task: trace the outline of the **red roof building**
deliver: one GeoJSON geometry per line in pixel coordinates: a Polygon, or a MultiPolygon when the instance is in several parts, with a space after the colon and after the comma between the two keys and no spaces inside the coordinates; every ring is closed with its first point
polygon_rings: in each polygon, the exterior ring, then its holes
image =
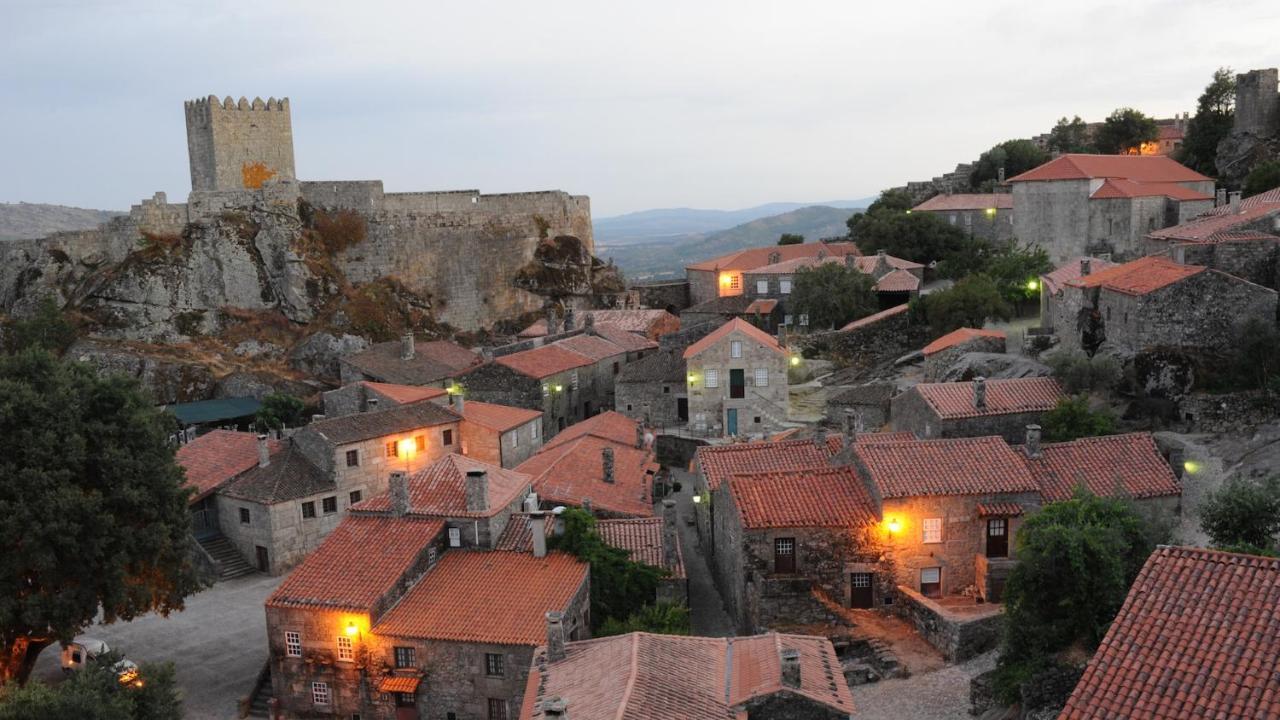
{"type": "Polygon", "coordinates": [[[1147,235],[1147,239],[1157,244],[1150,247],[1154,251],[1159,251],[1164,243],[1205,243],[1221,241],[1223,235],[1235,231],[1248,230],[1273,232],[1278,229],[1275,218],[1280,217],[1280,187],[1244,199],[1235,204],[1228,203],[1214,208],[1181,224],[1153,231],[1147,235]]]}
{"type": "Polygon", "coordinates": [[[962,194],[938,194],[912,208],[913,212],[921,211],[928,212],[967,210],[1013,210],[1013,195],[1006,193],[974,193],[962,194]]]}
{"type": "Polygon", "coordinates": [[[821,259],[829,256],[862,255],[856,245],[850,242],[818,242],[800,244],[752,248],[731,253],[687,266],[686,273],[690,287],[690,304],[696,306],[716,298],[743,295],[745,286],[743,274],[767,266],[799,258],[811,257],[821,259]]]}
{"type": "MultiPolygon", "coordinates": [[[[215,429],[180,446],[176,453],[176,461],[184,470],[187,486],[195,491],[189,501],[194,504],[209,496],[219,487],[258,464],[259,460],[258,440],[255,434],[230,430],[215,429]]],[[[279,452],[281,445],[277,440],[269,440],[270,453],[279,452]]]]}
{"type": "Polygon", "coordinates": [[[1010,442],[1020,442],[1024,437],[1026,425],[1038,423],[1042,414],[1054,408],[1065,395],[1056,381],[1046,377],[984,380],[980,378],[964,382],[920,383],[891,399],[891,416],[894,429],[909,431],[922,438],[971,437],[989,435],[997,431],[1010,442]]]}
{"type": "Polygon", "coordinates": [[[840,332],[847,332],[864,329],[898,316],[904,315],[908,309],[908,304],[904,303],[896,306],[853,321],[840,328],[840,332]]]}
{"type": "Polygon", "coordinates": [[[786,440],[774,442],[757,442],[702,446],[696,450],[692,468],[701,477],[703,485],[702,491],[715,491],[724,482],[734,475],[773,472],[782,472],[805,468],[824,467],[840,447],[837,436],[830,436],[819,444],[812,440],[786,440]]]}
{"type": "Polygon", "coordinates": [[[1113,266],[1066,282],[1069,286],[1084,288],[1104,287],[1109,290],[1132,295],[1143,295],[1177,282],[1206,270],[1204,267],[1178,264],[1166,258],[1157,256],[1147,256],[1134,261],[1113,266]]]}
{"type": "Polygon", "coordinates": [[[926,357],[947,349],[967,343],[978,338],[990,338],[1002,341],[1006,340],[1006,335],[1003,331],[991,329],[959,328],[935,340],[924,347],[922,352],[926,357]]]}
{"type": "Polygon", "coordinates": [[[496,358],[494,362],[534,379],[543,379],[559,373],[590,366],[594,363],[594,359],[556,344],[552,344],[506,355],[496,358]]]}
{"type": "Polygon", "coordinates": [[[1069,154],[1064,154],[1037,167],[1008,179],[1009,183],[1068,180],[1120,178],[1142,183],[1178,183],[1211,181],[1211,179],[1167,157],[1158,156],[1069,154]]]}
{"type": "Polygon", "coordinates": [[[913,442],[871,443],[856,444],[854,449],[862,471],[883,498],[915,498],[932,496],[979,495],[1015,493],[1039,493],[1039,486],[1018,453],[998,436],[938,440],[921,440],[913,442]]]}
{"type": "MultiPolygon", "coordinates": [[[[446,454],[423,470],[408,478],[408,503],[407,514],[435,517],[472,518],[492,517],[504,511],[508,512],[530,492],[531,478],[527,475],[457,454],[446,454]],[[469,506],[467,489],[468,473],[484,472],[484,481],[480,493],[485,502],[474,507],[469,506]]],[[[392,500],[388,492],[368,499],[352,508],[353,513],[387,513],[392,511],[392,500]]]]}
{"type": "Polygon", "coordinates": [[[1079,486],[1095,495],[1107,497],[1125,497],[1135,499],[1166,497],[1176,499],[1181,496],[1181,487],[1169,464],[1160,453],[1150,433],[1130,433],[1118,435],[1082,438],[1069,442],[1044,444],[1038,454],[1027,453],[1026,462],[1040,489],[1045,502],[1068,500],[1079,486]]]}
{"type": "Polygon", "coordinates": [[[751,324],[739,318],[734,318],[686,348],[683,354],[684,359],[688,360],[695,357],[726,339],[731,334],[737,332],[758,343],[762,346],[779,354],[785,356],[787,352],[774,337],[768,334],[751,324]]]}
{"type": "Polygon", "coordinates": [[[729,481],[729,493],[739,514],[743,528],[754,530],[773,528],[860,528],[878,520],[878,508],[853,469],[848,466],[814,468],[732,476],[729,481]]]}
{"type": "Polygon", "coordinates": [[[1046,295],[1051,296],[1059,292],[1069,282],[1078,280],[1095,271],[1102,271],[1117,264],[1104,258],[1086,257],[1080,257],[1071,259],[1061,264],[1052,271],[1040,276],[1042,292],[1042,297],[1046,295]]]}
{"type": "Polygon", "coordinates": [[[516,470],[532,477],[534,489],[545,503],[581,506],[589,502],[593,510],[608,516],[635,517],[653,516],[652,488],[659,466],[651,450],[636,448],[633,443],[624,445],[593,435],[583,435],[578,438],[543,447],[540,451],[518,466],[516,470]]]}
{"type": "Polygon", "coordinates": [[[641,423],[613,410],[596,415],[568,427],[545,444],[549,448],[586,436],[592,436],[604,439],[621,446],[636,447],[644,447],[647,443],[641,423]]]}

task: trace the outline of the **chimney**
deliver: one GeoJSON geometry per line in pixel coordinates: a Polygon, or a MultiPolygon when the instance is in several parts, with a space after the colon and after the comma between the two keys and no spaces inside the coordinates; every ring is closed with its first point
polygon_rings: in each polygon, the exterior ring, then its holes
{"type": "Polygon", "coordinates": [[[779,651],[781,670],[781,681],[784,687],[797,688],[801,688],[801,677],[800,654],[798,650],[789,648],[784,648],[779,651]]]}
{"type": "Polygon", "coordinates": [[[1215,193],[1215,207],[1220,207],[1226,204],[1227,200],[1227,190],[1224,188],[1218,188],[1215,193]]]}
{"type": "Polygon", "coordinates": [[[566,307],[564,315],[564,322],[563,331],[568,332],[574,328],[575,320],[575,314],[572,307],[566,307]]]}
{"type": "Polygon", "coordinates": [[[979,409],[986,408],[986,379],[981,376],[974,378],[973,384],[974,396],[973,398],[974,406],[979,409]]]}
{"type": "Polygon", "coordinates": [[[593,514],[591,501],[589,497],[583,497],[581,505],[582,509],[589,514],[593,514]]]}
{"type": "Polygon", "coordinates": [[[845,437],[845,443],[846,447],[852,446],[856,439],[856,424],[855,411],[851,408],[844,409],[843,424],[843,433],[845,437]]]}
{"type": "Polygon", "coordinates": [[[877,249],[877,253],[876,253],[878,257],[883,257],[887,256],[887,253],[886,249],[880,248],[882,249],[877,249]]]}
{"type": "Polygon", "coordinates": [[[549,720],[569,720],[568,707],[568,703],[558,696],[555,696],[542,701],[541,705],[543,717],[549,720]]]}
{"type": "Polygon", "coordinates": [[[547,649],[547,656],[549,661],[556,662],[565,658],[565,641],[563,629],[563,623],[564,613],[556,611],[548,611],[546,615],[547,649]]]}
{"type": "Polygon", "coordinates": [[[401,360],[410,360],[414,358],[415,351],[414,340],[414,336],[412,332],[407,332],[402,335],[401,342],[401,360]]]}
{"type": "Polygon", "coordinates": [[[677,567],[679,563],[677,532],[677,509],[675,500],[669,499],[664,499],[662,505],[663,533],[663,560],[665,568],[672,569],[677,567]]]}
{"type": "Polygon", "coordinates": [[[545,534],[546,516],[541,512],[534,512],[530,514],[529,520],[532,537],[532,552],[534,557],[539,558],[545,557],[547,553],[546,532],[545,534]]]}
{"type": "Polygon", "coordinates": [[[780,252],[775,251],[768,254],[768,264],[772,265],[781,262],[781,256],[780,252]]]}
{"type": "Polygon", "coordinates": [[[390,496],[392,512],[397,517],[407,515],[409,508],[408,475],[403,471],[393,471],[390,476],[390,496]]]}
{"type": "Polygon", "coordinates": [[[844,264],[847,269],[854,269],[856,266],[856,257],[853,253],[849,253],[844,255],[844,264]]]}
{"type": "Polygon", "coordinates": [[[268,440],[268,435],[260,433],[257,437],[258,461],[258,467],[263,468],[267,467],[270,463],[268,440]]]}
{"type": "Polygon", "coordinates": [[[556,317],[556,313],[553,307],[546,308],[545,320],[547,328],[547,335],[552,335],[556,334],[556,328],[557,322],[556,317]]]}
{"type": "Polygon", "coordinates": [[[1230,214],[1237,214],[1242,212],[1241,199],[1241,191],[1235,191],[1228,194],[1228,203],[1230,207],[1230,214]]]}
{"type": "Polygon", "coordinates": [[[524,499],[523,504],[523,510],[527,513],[532,513],[538,511],[539,501],[538,496],[536,492],[531,491],[524,499]]]}
{"type": "Polygon", "coordinates": [[[825,451],[827,446],[827,432],[825,428],[820,427],[816,429],[814,437],[814,442],[819,451],[825,451]]]}
{"type": "Polygon", "coordinates": [[[1175,448],[1170,451],[1168,458],[1168,462],[1176,478],[1180,480],[1183,476],[1185,469],[1185,451],[1180,448],[1175,448]]]}
{"type": "Polygon", "coordinates": [[[1080,275],[1083,277],[1091,274],[1091,258],[1085,257],[1080,258],[1080,275]]]}
{"type": "Polygon", "coordinates": [[[1001,185],[1005,184],[1005,176],[1006,178],[1005,168],[1002,166],[997,169],[997,184],[1001,185]]]}
{"type": "Polygon", "coordinates": [[[614,450],[610,447],[606,447],[601,450],[602,457],[603,482],[610,484],[614,483],[614,450]]]}
{"type": "Polygon", "coordinates": [[[488,487],[487,470],[470,470],[466,472],[465,486],[466,512],[483,512],[488,510],[488,487]]]}
{"type": "Polygon", "coordinates": [[[323,414],[314,414],[311,416],[311,420],[313,423],[325,420],[326,416],[323,414]]]}
{"type": "Polygon", "coordinates": [[[369,398],[366,402],[366,412],[373,412],[378,409],[379,401],[377,398],[369,398]]]}
{"type": "Polygon", "coordinates": [[[642,450],[645,446],[645,430],[643,424],[636,424],[635,443],[635,447],[642,450]]]}
{"type": "Polygon", "coordinates": [[[465,415],[465,401],[463,395],[459,392],[450,396],[454,409],[458,415],[465,415]]]}
{"type": "Polygon", "coordinates": [[[585,313],[583,319],[584,329],[587,335],[595,335],[596,333],[594,325],[594,316],[590,313],[585,313]]]}
{"type": "Polygon", "coordinates": [[[1026,454],[1029,458],[1037,458],[1041,457],[1041,437],[1042,431],[1040,426],[1036,424],[1030,424],[1026,426],[1025,447],[1024,447],[1026,454]]]}

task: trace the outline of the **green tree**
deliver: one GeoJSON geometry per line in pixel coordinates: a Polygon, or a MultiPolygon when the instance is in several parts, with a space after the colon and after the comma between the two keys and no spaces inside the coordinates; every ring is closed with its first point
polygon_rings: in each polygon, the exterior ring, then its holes
{"type": "Polygon", "coordinates": [[[1022,304],[1029,299],[1039,298],[1039,276],[1050,271],[1052,267],[1047,254],[1042,248],[1011,244],[993,251],[986,263],[986,272],[996,284],[1004,300],[1021,310],[1022,304]]]}
{"type": "Polygon", "coordinates": [[[997,690],[1007,700],[1015,700],[1020,684],[1051,661],[1053,654],[1076,644],[1095,649],[1122,604],[1133,581],[1153,548],[1150,530],[1129,502],[1100,498],[1079,490],[1071,500],[1051,503],[1027,519],[1016,535],[1016,564],[1005,586],[1004,632],[996,679],[997,690]]]}
{"type": "Polygon", "coordinates": [[[272,393],[263,399],[261,406],[255,415],[256,422],[260,429],[280,430],[285,427],[297,427],[301,425],[304,414],[305,405],[302,400],[291,395],[279,393],[272,393]]]}
{"type": "Polygon", "coordinates": [[[1263,480],[1233,479],[1209,496],[1200,509],[1201,528],[1211,539],[1214,545],[1222,549],[1257,554],[1275,554],[1280,548],[1280,477],[1273,476],[1263,480]]]}
{"type": "Polygon", "coordinates": [[[1128,107],[1118,109],[1108,116],[1096,134],[1095,143],[1099,152],[1105,154],[1122,154],[1134,152],[1144,143],[1155,141],[1159,135],[1156,121],[1137,110],[1128,107]]]}
{"type": "Polygon", "coordinates": [[[912,321],[918,324],[928,324],[932,332],[938,336],[962,327],[982,328],[988,318],[1006,320],[1010,319],[1010,308],[1003,299],[995,283],[988,277],[981,275],[971,275],[962,279],[949,289],[921,296],[912,301],[910,308],[912,321]]]}
{"type": "Polygon", "coordinates": [[[52,298],[45,298],[39,303],[34,314],[28,318],[15,318],[8,320],[0,330],[0,339],[6,352],[16,353],[29,348],[41,348],[60,355],[74,342],[77,336],[76,326],[67,317],[52,298]]]}
{"type": "Polygon", "coordinates": [[[1254,166],[1245,179],[1242,191],[1243,197],[1249,197],[1280,187],[1280,160],[1269,160],[1254,166]]]}
{"type": "Polygon", "coordinates": [[[183,608],[183,599],[199,587],[189,556],[190,528],[188,492],[168,438],[175,428],[171,416],[154,408],[135,380],[119,376],[98,377],[88,365],[59,362],[43,350],[29,350],[0,360],[0,518],[0,631],[0,683],[27,679],[38,653],[53,642],[70,640],[98,617],[108,623],[155,611],[165,614],[183,608]]]}
{"type": "Polygon", "coordinates": [[[1108,435],[1116,433],[1114,416],[1106,409],[1091,410],[1087,398],[1082,396],[1061,398],[1053,409],[1044,414],[1041,423],[1045,440],[1051,442],[1063,442],[1085,437],[1091,437],[1108,435]]]}
{"type": "Polygon", "coordinates": [[[972,188],[982,188],[986,182],[998,180],[999,168],[1004,168],[1006,179],[1041,165],[1050,159],[1049,154],[1030,140],[1022,139],[1003,141],[982,154],[974,167],[970,180],[972,188]]]}
{"type": "Polygon", "coordinates": [[[664,570],[630,560],[627,551],[608,545],[598,533],[595,519],[589,512],[571,507],[561,515],[566,529],[562,535],[551,538],[548,547],[570,553],[591,566],[591,613],[593,631],[611,619],[622,623],[654,601],[658,580],[668,573],[664,570]]]}
{"type": "Polygon", "coordinates": [[[851,321],[875,312],[878,308],[873,277],[854,268],[848,268],[842,263],[824,263],[812,268],[803,268],[796,272],[791,300],[792,313],[808,315],[810,328],[838,328],[851,321]]]}
{"type": "Polygon", "coordinates": [[[1092,390],[1109,390],[1119,381],[1121,373],[1119,365],[1113,357],[1106,355],[1096,355],[1091,357],[1080,351],[1065,351],[1060,349],[1046,355],[1043,359],[1051,368],[1054,376],[1064,387],[1068,393],[1079,393],[1092,390]]]}
{"type": "Polygon", "coordinates": [[[1088,124],[1077,115],[1070,120],[1065,117],[1061,118],[1050,132],[1047,145],[1051,150],[1061,153],[1090,153],[1096,151],[1091,141],[1088,124]]]}
{"type": "Polygon", "coordinates": [[[182,716],[181,700],[175,683],[171,664],[143,665],[140,669],[141,685],[121,686],[111,665],[117,658],[107,656],[75,673],[53,688],[37,681],[21,686],[12,684],[0,689],[0,720],[32,720],[36,718],[91,720],[179,720],[182,716]]]}
{"type": "Polygon", "coordinates": [[[805,239],[804,235],[788,233],[781,234],[777,244],[781,246],[784,245],[790,245],[803,244],[805,239]]]}
{"type": "Polygon", "coordinates": [[[902,190],[885,191],[866,213],[856,213],[847,222],[850,237],[865,255],[882,250],[893,256],[925,264],[938,262],[940,270],[948,277],[959,277],[974,268],[981,266],[988,251],[986,243],[973,237],[933,214],[927,212],[913,213],[911,197],[902,190]]]}
{"type": "Polygon", "coordinates": [[[595,635],[600,637],[624,634],[632,632],[645,632],[674,635],[687,635],[691,634],[690,614],[688,608],[670,603],[659,603],[646,606],[622,620],[610,618],[603,623],[595,635]]]}
{"type": "Polygon", "coordinates": [[[1205,175],[1214,176],[1219,174],[1216,164],[1217,147],[1222,140],[1230,135],[1234,119],[1234,105],[1236,85],[1235,76],[1231,69],[1223,67],[1215,71],[1212,80],[1198,99],[1196,112],[1189,122],[1184,139],[1177,155],[1178,160],[1189,167],[1205,175]]]}

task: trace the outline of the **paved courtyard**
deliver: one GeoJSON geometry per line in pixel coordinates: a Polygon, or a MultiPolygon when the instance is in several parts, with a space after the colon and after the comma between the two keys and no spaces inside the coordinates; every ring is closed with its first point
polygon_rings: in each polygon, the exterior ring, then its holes
{"type": "MultiPolygon", "coordinates": [[[[101,639],[138,663],[170,661],[174,664],[177,683],[184,696],[184,716],[191,720],[230,720],[238,717],[238,699],[248,694],[267,657],[263,602],[283,578],[255,574],[215,584],[213,587],[187,599],[185,611],[165,617],[150,614],[133,621],[91,626],[82,634],[101,639]]],[[[55,645],[45,649],[37,662],[33,676],[49,682],[60,681],[59,648],[55,645]]]]}

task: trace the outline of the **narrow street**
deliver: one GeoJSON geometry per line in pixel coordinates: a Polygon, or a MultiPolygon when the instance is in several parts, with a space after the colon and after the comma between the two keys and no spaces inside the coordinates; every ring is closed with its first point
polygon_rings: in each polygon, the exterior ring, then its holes
{"type": "Polygon", "coordinates": [[[693,476],[686,470],[671,468],[672,478],[683,485],[682,491],[669,497],[677,501],[680,537],[684,563],[689,583],[689,597],[693,635],[722,637],[736,635],[736,629],[732,620],[726,612],[720,595],[716,587],[698,539],[693,512],[692,496],[693,476]]]}

